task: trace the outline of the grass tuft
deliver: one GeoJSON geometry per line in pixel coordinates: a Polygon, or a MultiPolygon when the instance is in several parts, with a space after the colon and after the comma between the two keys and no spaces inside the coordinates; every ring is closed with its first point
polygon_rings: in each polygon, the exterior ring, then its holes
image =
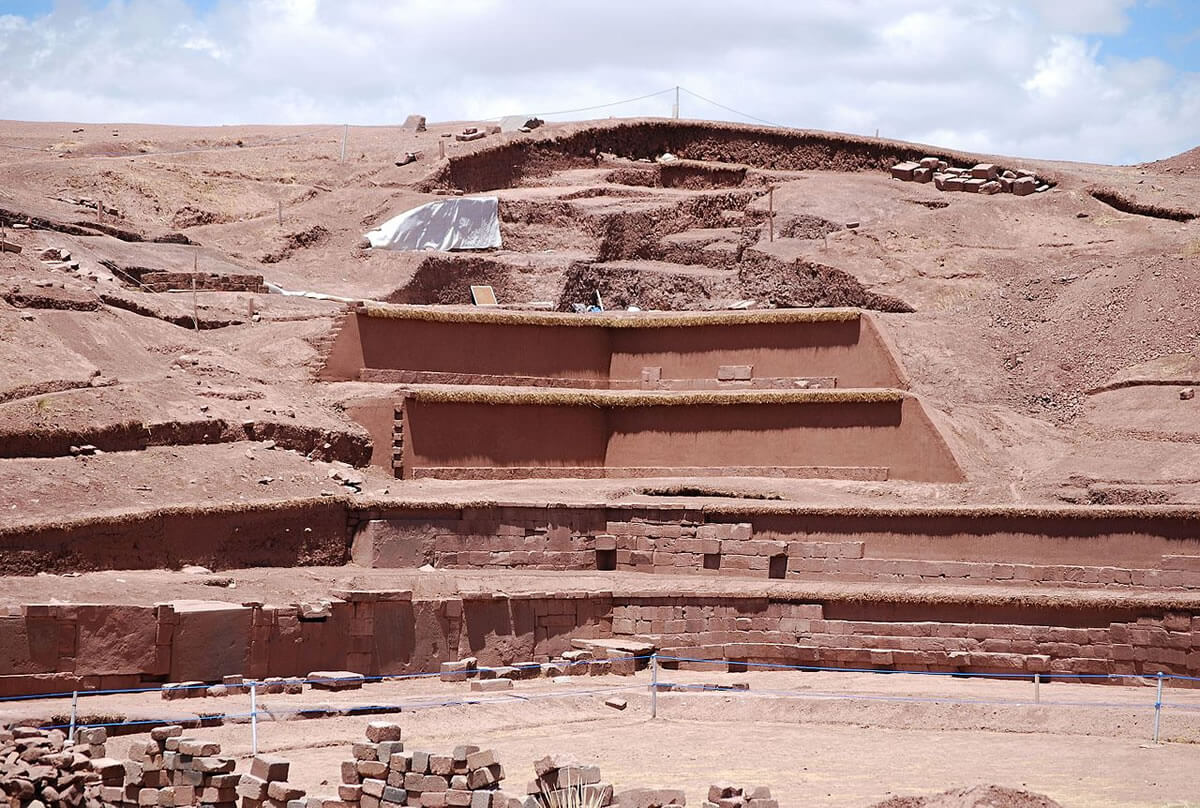
{"type": "Polygon", "coordinates": [[[663,393],[632,391],[576,390],[541,391],[472,389],[464,387],[450,389],[419,390],[406,394],[415,401],[433,403],[473,403],[491,405],[586,406],[615,408],[622,407],[685,406],[768,405],[839,403],[899,403],[908,396],[900,390],[853,390],[847,389],[787,390],[735,390],[727,391],[667,392],[663,393]]]}
{"type": "Polygon", "coordinates": [[[749,311],[659,312],[574,314],[570,313],[466,308],[441,308],[418,306],[404,306],[369,303],[357,310],[370,318],[404,319],[451,323],[491,323],[515,325],[621,328],[660,328],[717,325],[743,325],[785,323],[850,322],[860,320],[861,310],[850,308],[780,309],[749,311]]]}

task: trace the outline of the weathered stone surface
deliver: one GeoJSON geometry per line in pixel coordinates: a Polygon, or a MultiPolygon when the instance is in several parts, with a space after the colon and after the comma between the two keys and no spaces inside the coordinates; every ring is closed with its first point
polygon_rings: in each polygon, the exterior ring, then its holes
{"type": "Polygon", "coordinates": [[[227,674],[243,672],[248,668],[252,609],[235,604],[206,601],[174,601],[172,605],[176,618],[171,656],[170,679],[177,680],[217,681],[227,674]]]}
{"type": "Polygon", "coordinates": [[[157,615],[153,606],[129,606],[113,605],[93,606],[81,605],[76,608],[76,626],[75,673],[83,675],[106,675],[157,671],[156,657],[157,615]]]}

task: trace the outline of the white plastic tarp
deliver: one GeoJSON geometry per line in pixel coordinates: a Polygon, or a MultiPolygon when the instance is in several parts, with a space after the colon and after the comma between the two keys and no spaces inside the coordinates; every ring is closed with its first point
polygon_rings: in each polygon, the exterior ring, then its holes
{"type": "Polygon", "coordinates": [[[498,199],[494,197],[458,197],[432,202],[407,211],[393,218],[365,235],[372,248],[395,250],[439,250],[443,251],[497,248],[501,246],[501,239],[498,214],[498,199]]]}

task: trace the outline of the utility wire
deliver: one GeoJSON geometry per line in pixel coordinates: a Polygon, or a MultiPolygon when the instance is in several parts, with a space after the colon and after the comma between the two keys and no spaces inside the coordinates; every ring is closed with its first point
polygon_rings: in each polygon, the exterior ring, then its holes
{"type": "Polygon", "coordinates": [[[684,87],[679,87],[682,91],[696,98],[744,118],[759,122],[774,127],[782,127],[782,125],[771,121],[766,120],[732,108],[706,97],[694,92],[689,89],[684,87]]]}
{"type": "Polygon", "coordinates": [[[631,103],[666,94],[674,91],[676,87],[670,87],[663,90],[632,98],[597,105],[578,108],[546,112],[529,113],[533,116],[548,116],[590,111],[600,109],[631,103]]]}

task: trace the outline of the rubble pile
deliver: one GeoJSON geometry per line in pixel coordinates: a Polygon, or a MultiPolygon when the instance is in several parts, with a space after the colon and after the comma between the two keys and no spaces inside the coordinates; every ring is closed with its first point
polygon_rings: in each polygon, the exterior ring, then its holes
{"type": "Polygon", "coordinates": [[[459,745],[449,754],[436,754],[426,751],[405,751],[400,726],[390,722],[371,722],[366,731],[367,742],[353,744],[353,759],[342,763],[338,799],[358,808],[398,808],[402,806],[422,806],[432,808],[520,808],[522,800],[499,789],[505,773],[494,751],[469,744],[459,745]]]}
{"type": "Polygon", "coordinates": [[[961,191],[986,194],[1009,193],[1020,196],[1048,190],[1050,186],[1044,182],[1040,182],[1035,172],[1025,169],[1007,170],[990,163],[981,163],[968,168],[950,166],[948,162],[935,157],[924,157],[918,162],[902,162],[891,167],[891,176],[896,179],[921,183],[932,183],[940,191],[961,191]]]}
{"type": "Polygon", "coordinates": [[[531,662],[502,666],[480,666],[476,657],[468,657],[455,661],[441,663],[439,679],[446,682],[465,682],[472,679],[472,690],[494,690],[511,688],[511,681],[543,677],[553,678],[563,676],[598,676],[611,674],[630,675],[636,673],[636,659],[627,656],[615,659],[597,657],[592,650],[578,649],[563,652],[558,658],[545,663],[531,662]],[[501,684],[487,684],[498,680],[501,684]]]}
{"type": "Polygon", "coordinates": [[[778,801],[772,798],[770,789],[764,786],[752,787],[739,787],[729,783],[722,782],[710,785],[706,801],[702,803],[702,808],[779,808],[778,801]]]}
{"type": "Polygon", "coordinates": [[[527,797],[522,808],[572,808],[577,805],[586,808],[601,808],[614,804],[614,791],[611,783],[601,782],[599,766],[583,764],[571,755],[554,754],[542,758],[534,762],[536,778],[527,785],[527,797]]]}
{"type": "Polygon", "coordinates": [[[106,732],[103,728],[79,730],[73,744],[69,743],[66,734],[61,731],[18,726],[8,730],[0,730],[0,790],[13,808],[101,808],[101,785],[123,776],[124,768],[120,762],[105,757],[106,732]]]}
{"type": "Polygon", "coordinates": [[[118,765],[120,769],[105,777],[101,791],[101,802],[106,805],[160,806],[170,808],[200,803],[213,808],[234,808],[238,801],[237,787],[241,776],[234,773],[236,758],[221,755],[221,746],[216,743],[183,736],[183,727],[176,725],[152,728],[149,741],[132,743],[128,759],[118,765]]]}

